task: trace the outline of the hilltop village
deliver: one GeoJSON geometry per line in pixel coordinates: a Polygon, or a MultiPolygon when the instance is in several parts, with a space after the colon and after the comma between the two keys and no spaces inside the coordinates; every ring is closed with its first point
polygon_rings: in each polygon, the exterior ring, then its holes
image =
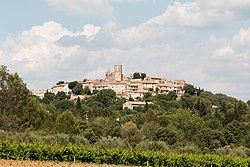
{"type": "MultiPolygon", "coordinates": [[[[148,76],[144,73],[139,72],[135,72],[132,77],[127,77],[123,74],[122,65],[114,65],[114,71],[108,70],[105,75],[105,79],[77,81],[77,83],[81,84],[83,89],[87,89],[91,93],[84,94],[80,94],[76,95],[69,87],[70,82],[66,82],[62,81],[59,82],[54,86],[50,89],[46,90],[33,90],[32,93],[42,99],[47,91],[56,94],[59,92],[63,92],[70,97],[70,99],[74,100],[78,98],[83,99],[103,89],[111,89],[115,92],[118,97],[122,97],[128,100],[132,100],[135,102],[130,102],[128,105],[132,105],[131,103],[139,105],[145,104],[141,100],[145,94],[149,93],[153,95],[160,94],[167,94],[171,91],[175,91],[178,97],[182,96],[184,93],[183,88],[187,83],[183,80],[169,80],[165,78],[159,77],[148,76]]],[[[132,107],[127,106],[130,108],[132,107]]]]}

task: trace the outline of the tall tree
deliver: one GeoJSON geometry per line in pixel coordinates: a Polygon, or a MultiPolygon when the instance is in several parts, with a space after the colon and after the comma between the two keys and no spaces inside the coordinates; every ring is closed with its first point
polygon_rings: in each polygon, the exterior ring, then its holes
{"type": "Polygon", "coordinates": [[[33,97],[26,86],[26,85],[17,73],[11,74],[8,70],[6,66],[1,66],[0,69],[0,127],[1,129],[9,131],[14,130],[16,131],[21,130],[24,124],[26,128],[28,126],[33,126],[31,121],[32,121],[28,115],[32,112],[33,113],[39,112],[39,113],[44,111],[42,110],[44,109],[40,108],[40,105],[36,105],[36,103],[34,103],[33,97]]]}
{"type": "Polygon", "coordinates": [[[0,112],[16,113],[24,111],[23,110],[23,109],[30,99],[29,98],[31,95],[25,84],[22,80],[17,73],[11,74],[8,71],[6,66],[1,66],[0,69],[0,112]]]}

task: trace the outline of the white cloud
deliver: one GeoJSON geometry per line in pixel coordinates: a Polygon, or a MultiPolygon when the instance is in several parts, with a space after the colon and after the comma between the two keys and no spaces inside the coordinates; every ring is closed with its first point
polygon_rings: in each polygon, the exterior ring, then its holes
{"type": "Polygon", "coordinates": [[[134,3],[141,2],[145,0],[109,0],[107,1],[114,2],[121,2],[134,3]]]}
{"type": "Polygon", "coordinates": [[[105,17],[110,19],[114,19],[114,11],[115,11],[111,3],[114,2],[122,3],[123,2],[134,3],[144,1],[142,0],[90,0],[62,0],[47,0],[47,3],[51,6],[52,6],[61,11],[62,11],[67,14],[71,15],[90,16],[94,16],[105,17]]]}
{"type": "MultiPolygon", "coordinates": [[[[235,35],[227,36],[223,34],[221,36],[212,34],[205,42],[201,42],[205,37],[197,41],[188,37],[196,38],[196,31],[203,35],[208,32],[207,29],[212,28],[214,33],[217,27],[224,29],[231,22],[235,20],[238,16],[240,6],[234,8],[229,4],[234,2],[230,0],[228,7],[222,7],[220,3],[224,1],[219,0],[216,8],[205,7],[205,2],[197,1],[186,3],[174,3],[168,6],[164,13],[159,16],[153,17],[147,21],[137,26],[124,29],[118,29],[115,23],[108,23],[100,27],[89,24],[83,26],[83,30],[76,32],[67,29],[62,25],[53,21],[44,23],[43,25],[34,26],[29,30],[23,32],[17,37],[11,36],[2,44],[0,44],[0,61],[16,71],[20,72],[29,85],[34,88],[47,88],[59,80],[80,80],[84,78],[103,78],[105,70],[109,65],[112,69],[113,64],[123,64],[126,75],[130,74],[136,70],[145,72],[149,75],[157,75],[173,79],[184,79],[193,84],[212,91],[225,93],[236,96],[245,100],[250,91],[245,89],[240,89],[249,87],[250,69],[250,28],[241,28],[235,35]]],[[[126,2],[122,0],[104,1],[79,1],[74,0],[70,1],[48,0],[49,3],[61,10],[67,10],[70,12],[76,8],[76,13],[87,8],[87,13],[77,13],[84,15],[90,15],[100,7],[96,15],[104,15],[107,17],[113,17],[113,10],[111,3],[126,2]],[[76,2],[77,6],[69,6],[76,2]]],[[[207,1],[207,6],[214,4],[207,1]]]]}
{"type": "Polygon", "coordinates": [[[148,21],[149,22],[161,25],[174,25],[187,27],[196,28],[214,28],[222,25],[228,22],[233,19],[235,17],[233,12],[228,10],[222,10],[204,9],[195,2],[190,2],[184,3],[176,2],[171,5],[168,5],[168,7],[165,12],[161,15],[153,18],[148,21]]]}
{"type": "Polygon", "coordinates": [[[73,15],[92,16],[102,16],[110,18],[113,18],[113,14],[114,10],[112,6],[106,1],[100,0],[90,0],[92,1],[86,0],[62,0],[64,1],[58,0],[47,0],[48,4],[54,7],[59,10],[64,12],[67,14],[73,15]]]}
{"type": "Polygon", "coordinates": [[[196,0],[196,1],[198,5],[203,7],[204,8],[223,9],[236,10],[249,9],[250,7],[250,1],[248,0],[224,0],[208,1],[200,0],[196,0]]]}
{"type": "Polygon", "coordinates": [[[224,92],[227,94],[236,96],[244,100],[247,100],[248,96],[246,95],[250,93],[249,89],[244,89],[249,87],[250,77],[250,72],[249,74],[250,66],[249,62],[250,60],[250,42],[247,38],[250,34],[249,28],[244,28],[239,30],[237,34],[236,34],[230,38],[213,37],[209,38],[206,42],[199,46],[200,50],[195,54],[201,55],[203,62],[197,61],[202,65],[200,66],[203,70],[203,75],[206,76],[204,80],[199,83],[207,88],[216,92],[224,92]]]}
{"type": "Polygon", "coordinates": [[[85,55],[83,55],[79,45],[68,46],[64,46],[58,45],[57,41],[66,36],[71,37],[80,37],[89,41],[93,40],[96,34],[99,32],[100,28],[93,25],[88,24],[84,26],[82,31],[78,32],[73,32],[68,30],[60,24],[53,21],[44,23],[43,25],[34,26],[29,30],[22,32],[18,37],[10,36],[0,47],[0,59],[2,63],[15,70],[19,72],[26,78],[33,78],[33,82],[30,82],[32,87],[37,87],[34,85],[47,85],[55,82],[54,78],[59,80],[65,78],[61,76],[69,77],[70,70],[80,66],[79,62],[80,63],[84,62],[88,60],[88,53],[85,55]],[[40,78],[39,80],[34,80],[36,76],[40,78]],[[67,74],[62,71],[69,70],[67,74]],[[32,75],[33,77],[29,76],[32,75]]]}
{"type": "Polygon", "coordinates": [[[233,39],[234,46],[235,45],[248,45],[249,47],[250,41],[250,28],[242,28],[242,30],[241,28],[239,32],[233,39]]]}

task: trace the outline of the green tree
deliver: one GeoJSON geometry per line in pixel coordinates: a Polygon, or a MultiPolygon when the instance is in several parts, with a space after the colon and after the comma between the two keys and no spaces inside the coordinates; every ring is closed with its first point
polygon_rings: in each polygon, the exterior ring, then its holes
{"type": "Polygon", "coordinates": [[[90,87],[84,87],[84,89],[82,91],[83,94],[90,95],[92,94],[89,88],[90,87]]]}
{"type": "Polygon", "coordinates": [[[100,102],[106,107],[108,107],[114,104],[116,99],[116,94],[113,90],[109,89],[102,89],[104,90],[100,90],[97,94],[96,97],[96,101],[100,102]]]}
{"type": "Polygon", "coordinates": [[[141,131],[137,128],[136,124],[130,121],[131,122],[127,122],[121,126],[121,137],[127,140],[132,147],[136,146],[136,144],[137,144],[142,140],[143,136],[141,133],[141,131]]]}
{"type": "Polygon", "coordinates": [[[248,100],[247,103],[248,107],[250,107],[250,100],[248,100]]]}
{"type": "Polygon", "coordinates": [[[31,95],[25,84],[22,80],[17,73],[11,74],[8,71],[6,66],[1,66],[0,69],[0,112],[6,112],[10,114],[13,113],[18,113],[22,112],[24,107],[28,104],[31,95]]]}
{"type": "Polygon", "coordinates": [[[78,96],[76,104],[76,108],[77,110],[81,110],[82,109],[81,105],[81,101],[79,97],[78,96]]]}
{"type": "Polygon", "coordinates": [[[67,110],[71,110],[73,108],[74,104],[72,101],[65,99],[63,100],[54,100],[53,103],[57,109],[63,111],[67,110]]]}
{"type": "Polygon", "coordinates": [[[145,137],[150,140],[156,140],[157,136],[156,138],[156,130],[160,127],[159,124],[153,121],[149,122],[144,123],[141,129],[142,132],[145,137]]]}
{"type": "Polygon", "coordinates": [[[133,74],[133,79],[140,79],[141,78],[140,73],[136,72],[133,74]]]}
{"type": "Polygon", "coordinates": [[[83,94],[83,85],[81,83],[77,83],[73,89],[72,88],[72,92],[76,95],[80,95],[83,94]]]}
{"type": "Polygon", "coordinates": [[[55,98],[55,94],[47,91],[44,95],[44,98],[41,100],[46,104],[48,104],[52,102],[55,98]]]}
{"type": "Polygon", "coordinates": [[[61,92],[59,92],[55,95],[55,99],[62,100],[69,98],[68,97],[65,92],[59,91],[61,92]]]}
{"type": "Polygon", "coordinates": [[[182,141],[192,141],[194,136],[201,128],[202,122],[203,122],[202,118],[199,117],[194,114],[193,113],[191,110],[185,109],[178,109],[178,111],[172,115],[173,122],[172,122],[175,126],[176,128],[182,132],[182,135],[180,136],[182,141]]]}
{"type": "Polygon", "coordinates": [[[227,125],[226,124],[225,131],[225,136],[229,144],[234,143],[240,143],[241,140],[242,142],[243,137],[247,134],[247,130],[245,124],[236,120],[234,120],[231,122],[227,125]]]}
{"type": "Polygon", "coordinates": [[[155,130],[156,137],[155,140],[163,141],[169,144],[170,145],[172,145],[177,142],[177,134],[173,129],[173,128],[164,127],[160,127],[156,129],[155,130]]]}
{"type": "Polygon", "coordinates": [[[59,115],[56,119],[55,122],[56,120],[56,124],[55,131],[58,133],[63,133],[67,134],[78,133],[75,130],[75,128],[77,124],[77,119],[73,114],[71,111],[65,111],[59,115]]]}
{"type": "Polygon", "coordinates": [[[152,97],[153,97],[151,93],[148,92],[144,94],[143,99],[145,99],[146,100],[151,98],[152,97]]]}
{"type": "Polygon", "coordinates": [[[72,81],[74,82],[70,82],[68,85],[68,88],[72,90],[73,90],[73,88],[79,83],[76,81],[72,81]]]}
{"type": "Polygon", "coordinates": [[[0,129],[2,129],[8,131],[12,131],[10,130],[16,131],[23,130],[23,128],[33,126],[31,125],[35,122],[30,119],[34,118],[29,118],[29,112],[37,113],[38,116],[40,112],[44,112],[43,111],[39,104],[38,106],[34,98],[29,91],[26,86],[26,85],[17,73],[11,74],[8,70],[6,66],[1,66],[0,69],[0,129]]]}
{"type": "Polygon", "coordinates": [[[143,81],[146,76],[146,73],[141,73],[141,78],[143,81]]]}
{"type": "Polygon", "coordinates": [[[177,99],[177,95],[175,91],[170,91],[167,95],[167,99],[170,100],[176,100],[177,99]]]}
{"type": "Polygon", "coordinates": [[[188,84],[184,86],[183,89],[185,92],[186,93],[190,94],[191,95],[195,95],[197,90],[193,85],[189,84],[188,84]]]}
{"type": "Polygon", "coordinates": [[[210,150],[219,148],[225,146],[227,143],[225,138],[222,132],[217,130],[212,129],[205,127],[204,128],[200,130],[202,131],[197,132],[196,136],[197,140],[195,140],[195,144],[196,142],[198,146],[203,149],[210,149],[210,150]]]}

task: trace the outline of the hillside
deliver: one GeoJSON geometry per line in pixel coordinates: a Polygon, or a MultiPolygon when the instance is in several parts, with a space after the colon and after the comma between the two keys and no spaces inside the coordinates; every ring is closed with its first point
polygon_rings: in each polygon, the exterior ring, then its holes
{"type": "Polygon", "coordinates": [[[7,140],[19,142],[30,142],[48,144],[71,145],[93,145],[108,148],[137,148],[153,150],[184,152],[187,153],[210,153],[224,155],[228,154],[236,156],[248,157],[250,154],[250,108],[246,103],[235,98],[222,94],[214,94],[205,90],[197,89],[191,85],[187,85],[183,88],[185,92],[179,99],[173,91],[166,94],[157,94],[153,96],[149,93],[144,96],[141,100],[147,102],[145,106],[137,107],[134,111],[127,108],[123,108],[124,98],[119,98],[113,90],[107,89],[100,90],[94,95],[82,100],[78,99],[74,101],[70,100],[62,93],[55,94],[47,92],[43,99],[36,98],[30,93],[22,79],[16,74],[10,74],[6,67],[2,66],[0,69],[0,134],[0,140],[7,140]]]}

